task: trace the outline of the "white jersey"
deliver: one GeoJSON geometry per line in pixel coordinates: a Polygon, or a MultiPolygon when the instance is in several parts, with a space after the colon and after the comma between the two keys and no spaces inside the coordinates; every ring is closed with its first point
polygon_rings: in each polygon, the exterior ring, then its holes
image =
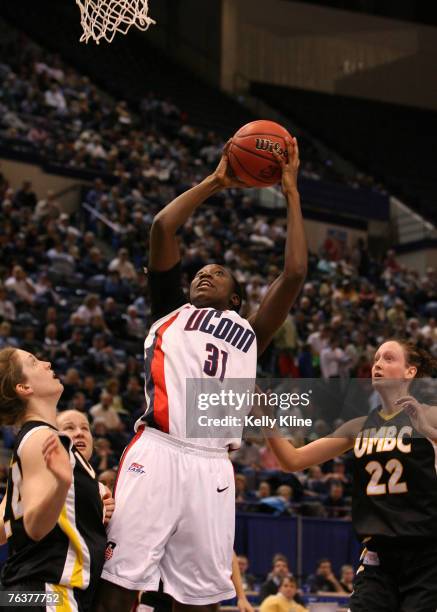
{"type": "MultiPolygon", "coordinates": [[[[257,348],[255,333],[248,321],[232,310],[221,311],[210,308],[198,308],[191,304],[187,303],[153,323],[145,342],[145,384],[146,412],[136,425],[136,430],[141,422],[146,422],[149,426],[182,440],[187,439],[186,426],[187,418],[186,379],[204,379],[206,384],[213,379],[218,383],[226,384],[226,380],[237,379],[255,380],[256,374],[257,348]]],[[[206,446],[234,449],[240,447],[241,435],[240,438],[189,438],[188,442],[206,446]]]]}

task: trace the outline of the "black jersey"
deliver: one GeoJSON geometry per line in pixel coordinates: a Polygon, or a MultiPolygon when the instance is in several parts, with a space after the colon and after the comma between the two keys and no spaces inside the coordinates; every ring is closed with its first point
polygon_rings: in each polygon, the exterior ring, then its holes
{"type": "Polygon", "coordinates": [[[362,539],[371,536],[394,538],[437,538],[437,445],[420,435],[413,427],[409,417],[405,412],[401,411],[389,418],[383,418],[378,411],[374,411],[367,418],[356,440],[354,448],[353,523],[358,536],[362,539]]]}
{"type": "Polygon", "coordinates": [[[52,428],[47,423],[40,421],[28,421],[22,428],[17,436],[9,470],[4,521],[9,550],[8,558],[2,570],[2,584],[8,587],[21,583],[31,581],[59,585],[82,590],[86,590],[91,583],[94,588],[103,568],[106,533],[103,523],[103,507],[95,474],[92,468],[75,447],[67,436],[60,435],[60,440],[68,452],[73,472],[73,479],[66,500],[55,528],[40,541],[35,541],[27,535],[24,526],[20,492],[22,477],[22,468],[20,458],[20,451],[27,438],[40,428],[52,428]]]}

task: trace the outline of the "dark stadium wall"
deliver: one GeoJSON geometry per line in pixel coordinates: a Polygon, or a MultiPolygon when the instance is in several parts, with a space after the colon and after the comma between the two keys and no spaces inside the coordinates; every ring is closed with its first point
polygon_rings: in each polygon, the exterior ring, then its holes
{"type": "Polygon", "coordinates": [[[437,110],[437,83],[434,77],[437,52],[437,28],[421,26],[415,27],[416,49],[414,53],[385,64],[367,70],[363,70],[337,81],[336,86],[336,93],[366,98],[372,98],[371,92],[377,92],[379,100],[399,104],[437,110]]]}
{"type": "Polygon", "coordinates": [[[2,173],[6,176],[12,189],[20,189],[24,180],[30,180],[32,184],[33,189],[39,198],[44,198],[49,189],[57,194],[62,193],[62,198],[57,198],[60,203],[63,212],[72,213],[77,209],[80,203],[80,187],[91,183],[89,182],[75,178],[71,178],[57,174],[45,172],[43,168],[37,164],[27,163],[4,158],[0,158],[0,164],[2,173]]]}
{"type": "Polygon", "coordinates": [[[222,75],[222,86],[232,92],[236,82],[254,81],[294,87],[328,93],[346,94],[352,96],[437,110],[437,84],[430,86],[437,56],[437,28],[417,24],[299,3],[277,0],[223,0],[224,11],[233,12],[235,23],[227,26],[236,47],[232,54],[224,47],[223,56],[227,62],[226,73],[222,75]]]}
{"type": "Polygon", "coordinates": [[[167,56],[184,65],[200,77],[213,85],[218,85],[220,78],[221,36],[221,0],[210,0],[206,1],[192,0],[150,0],[150,10],[152,16],[158,24],[148,30],[148,36],[151,44],[163,50],[167,56]]]}

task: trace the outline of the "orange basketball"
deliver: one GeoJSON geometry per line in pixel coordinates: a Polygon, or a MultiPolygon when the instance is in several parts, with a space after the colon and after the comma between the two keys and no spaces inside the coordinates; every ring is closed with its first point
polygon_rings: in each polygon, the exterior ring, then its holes
{"type": "Polygon", "coordinates": [[[233,137],[228,152],[228,158],[232,169],[236,176],[245,183],[251,186],[262,187],[273,185],[281,179],[281,170],[280,166],[273,156],[272,151],[276,151],[281,155],[287,156],[286,138],[292,139],[290,133],[279,124],[268,120],[258,120],[247,124],[240,128],[233,137]]]}

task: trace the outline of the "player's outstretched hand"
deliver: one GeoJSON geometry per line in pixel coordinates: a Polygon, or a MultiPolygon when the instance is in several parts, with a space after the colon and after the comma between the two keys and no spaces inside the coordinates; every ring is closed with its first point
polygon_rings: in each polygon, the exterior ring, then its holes
{"type": "Polygon", "coordinates": [[[109,489],[105,493],[102,497],[104,508],[104,520],[103,520],[105,527],[109,522],[115,509],[115,501],[109,489]]]}
{"type": "Polygon", "coordinates": [[[228,158],[228,149],[233,139],[229,139],[223,150],[222,156],[218,165],[212,176],[216,184],[219,189],[236,188],[244,188],[248,186],[235,176],[230,166],[228,158]]]}
{"type": "Polygon", "coordinates": [[[42,448],[43,457],[47,467],[53,474],[60,484],[70,486],[72,479],[72,469],[70,463],[68,454],[62,445],[57,434],[53,433],[44,441],[42,448]]]}
{"type": "Polygon", "coordinates": [[[272,152],[276,160],[281,167],[282,171],[282,190],[284,194],[297,190],[297,181],[299,165],[300,163],[297,139],[294,136],[291,140],[287,138],[286,140],[287,150],[287,156],[281,155],[275,151],[272,152]]]}
{"type": "Polygon", "coordinates": [[[237,605],[239,612],[255,612],[254,608],[251,605],[246,597],[244,596],[245,597],[240,597],[237,601],[237,605]]]}

